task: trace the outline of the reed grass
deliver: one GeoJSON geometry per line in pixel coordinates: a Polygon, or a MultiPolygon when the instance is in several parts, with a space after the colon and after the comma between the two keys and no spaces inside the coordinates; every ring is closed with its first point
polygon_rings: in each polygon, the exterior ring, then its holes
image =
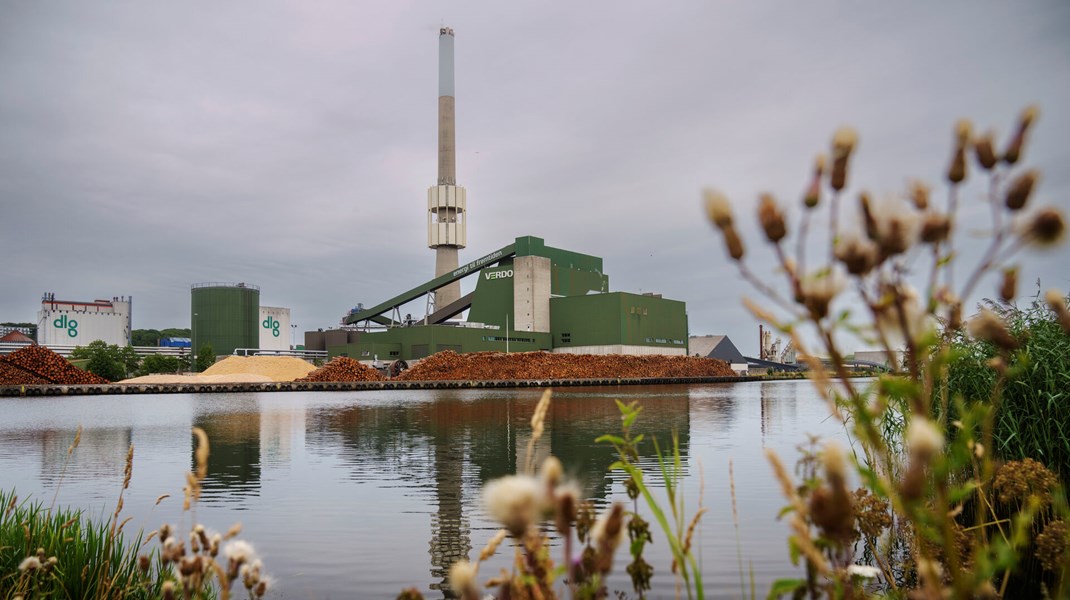
{"type": "MultiPolygon", "coordinates": [[[[1006,322],[1008,331],[1018,342],[1019,348],[1010,358],[993,429],[993,449],[1001,459],[1012,460],[1031,458],[1041,461],[1059,474],[1064,481],[1070,481],[1070,415],[1066,408],[1070,403],[1070,337],[1064,333],[1056,315],[1042,306],[1038,295],[1024,309],[1013,305],[994,305],[1006,322]]],[[[949,390],[953,397],[988,400],[995,393],[999,377],[987,364],[999,355],[999,348],[988,342],[961,336],[955,342],[956,358],[949,364],[948,383],[949,390]]],[[[957,416],[952,412],[948,418],[954,420],[957,416]]]]}
{"type": "Polygon", "coordinates": [[[160,596],[160,583],[149,579],[138,569],[138,553],[143,540],[140,533],[128,540],[120,534],[112,535],[112,519],[90,519],[81,511],[62,508],[50,510],[40,502],[17,499],[15,491],[0,491],[0,506],[6,507],[0,515],[0,598],[30,597],[39,598],[152,598],[160,596]],[[29,557],[37,557],[42,566],[32,572],[18,568],[29,557]]]}

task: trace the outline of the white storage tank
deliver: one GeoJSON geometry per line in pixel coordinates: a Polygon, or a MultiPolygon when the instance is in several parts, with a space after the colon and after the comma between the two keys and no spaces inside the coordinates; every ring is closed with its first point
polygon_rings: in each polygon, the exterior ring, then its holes
{"type": "Polygon", "coordinates": [[[38,343],[45,346],[85,346],[94,341],[100,340],[110,345],[126,346],[130,345],[131,333],[131,311],[132,297],[114,297],[110,300],[79,301],[57,300],[54,293],[46,293],[43,297],[37,320],[38,330],[38,343]]]}
{"type": "Polygon", "coordinates": [[[259,311],[259,350],[268,350],[286,351],[291,349],[291,317],[289,308],[260,306],[259,311]]]}

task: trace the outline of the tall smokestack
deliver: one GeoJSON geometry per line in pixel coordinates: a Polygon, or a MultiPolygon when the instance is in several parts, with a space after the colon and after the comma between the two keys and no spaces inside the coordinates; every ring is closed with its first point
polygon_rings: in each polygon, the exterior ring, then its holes
{"type": "MultiPolygon", "coordinates": [[[[428,246],[436,251],[436,278],[458,268],[458,250],[466,246],[466,188],[456,185],[456,148],[455,125],[454,70],[454,31],[444,26],[440,29],[439,46],[438,152],[438,184],[428,189],[428,246]]],[[[440,308],[460,299],[460,282],[454,282],[435,291],[435,305],[440,308]]]]}

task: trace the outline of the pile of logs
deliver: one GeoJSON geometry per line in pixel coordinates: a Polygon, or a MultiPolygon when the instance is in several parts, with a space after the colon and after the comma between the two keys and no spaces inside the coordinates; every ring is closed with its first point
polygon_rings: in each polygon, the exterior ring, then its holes
{"type": "Polygon", "coordinates": [[[66,359],[45,347],[37,345],[30,345],[0,358],[0,385],[22,385],[45,384],[78,385],[96,385],[109,383],[107,380],[87,371],[77,368],[66,359]]]}
{"type": "Polygon", "coordinates": [[[460,354],[450,351],[443,351],[425,359],[401,374],[397,380],[502,380],[557,379],[640,378],[657,378],[731,376],[735,375],[727,363],[716,359],[681,356],[647,355],[583,355],[541,352],[508,353],[486,352],[460,354]]]}
{"type": "Polygon", "coordinates": [[[379,381],[385,378],[376,370],[348,357],[336,357],[323,366],[311,372],[305,377],[296,379],[297,382],[348,382],[379,381]]]}

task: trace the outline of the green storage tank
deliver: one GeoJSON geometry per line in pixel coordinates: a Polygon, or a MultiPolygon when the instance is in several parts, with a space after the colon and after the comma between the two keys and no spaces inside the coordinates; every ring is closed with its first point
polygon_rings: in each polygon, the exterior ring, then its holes
{"type": "Polygon", "coordinates": [[[205,344],[210,344],[216,356],[230,355],[237,348],[259,348],[259,331],[258,327],[260,290],[258,286],[245,283],[202,283],[193,285],[191,290],[192,300],[191,308],[192,342],[196,352],[205,344]]]}

